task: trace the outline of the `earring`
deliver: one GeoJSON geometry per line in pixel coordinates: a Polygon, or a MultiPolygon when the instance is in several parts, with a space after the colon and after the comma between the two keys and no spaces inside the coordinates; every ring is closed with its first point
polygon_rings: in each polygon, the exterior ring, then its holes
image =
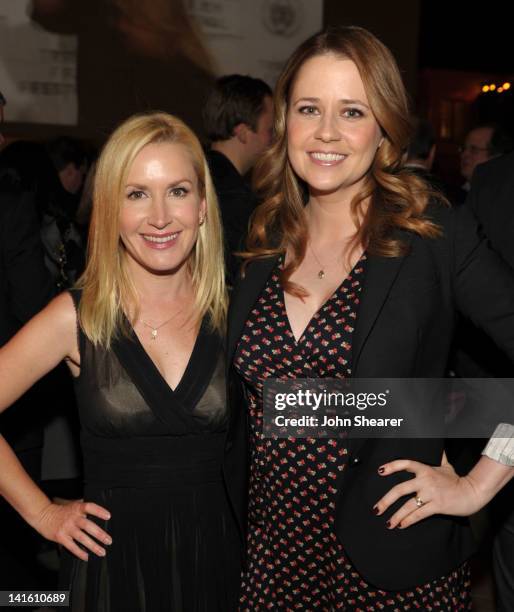
{"type": "Polygon", "coordinates": [[[199,224],[200,226],[203,225],[203,224],[205,220],[205,216],[202,216],[199,221],[199,224]]]}

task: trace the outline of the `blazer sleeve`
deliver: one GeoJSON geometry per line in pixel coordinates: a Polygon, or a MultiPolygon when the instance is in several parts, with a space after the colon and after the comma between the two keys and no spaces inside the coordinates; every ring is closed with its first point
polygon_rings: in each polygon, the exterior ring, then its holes
{"type": "MultiPolygon", "coordinates": [[[[453,263],[454,295],[457,307],[465,316],[469,317],[476,326],[484,330],[514,363],[514,271],[493,251],[480,231],[476,219],[463,205],[454,214],[453,263]]],[[[499,424],[483,452],[492,459],[508,465],[514,465],[514,408],[510,423],[499,424]]]]}
{"type": "Polygon", "coordinates": [[[456,308],[486,333],[506,354],[514,364],[514,272],[502,258],[492,250],[479,228],[476,219],[466,206],[453,209],[452,222],[451,261],[452,287],[456,308]]]}
{"type": "Polygon", "coordinates": [[[10,312],[21,325],[25,323],[46,305],[52,296],[52,284],[50,275],[44,264],[44,255],[40,237],[39,225],[31,194],[23,194],[13,200],[4,218],[3,258],[6,280],[6,286],[10,312]]]}

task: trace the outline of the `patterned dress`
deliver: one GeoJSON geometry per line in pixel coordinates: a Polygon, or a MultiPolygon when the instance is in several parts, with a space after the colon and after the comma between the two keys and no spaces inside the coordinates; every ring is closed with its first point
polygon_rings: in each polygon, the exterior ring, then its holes
{"type": "Polygon", "coordinates": [[[352,335],[358,314],[359,299],[365,274],[366,258],[364,254],[346,279],[313,317],[298,341],[294,338],[285,309],[283,291],[279,282],[280,261],[270,277],[247,321],[235,354],[235,366],[245,382],[248,391],[251,459],[249,509],[248,568],[243,577],[240,610],[351,610],[355,611],[402,610],[470,610],[469,569],[467,563],[449,575],[407,591],[385,592],[366,583],[349,561],[335,531],[335,509],[341,474],[345,468],[347,453],[344,439],[299,438],[277,439],[264,438],[262,434],[262,397],[264,381],[268,378],[292,379],[299,378],[343,377],[351,375],[351,357],[352,335]]]}

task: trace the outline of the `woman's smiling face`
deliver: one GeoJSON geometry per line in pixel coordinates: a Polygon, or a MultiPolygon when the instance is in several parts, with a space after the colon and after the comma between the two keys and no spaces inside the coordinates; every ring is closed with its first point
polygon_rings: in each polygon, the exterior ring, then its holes
{"type": "Polygon", "coordinates": [[[372,164],[376,152],[382,140],[381,129],[371,110],[362,79],[354,62],[334,54],[325,54],[308,59],[299,70],[291,89],[287,118],[288,155],[291,164],[297,175],[307,183],[311,195],[357,193],[372,164]]]}
{"type": "Polygon", "coordinates": [[[120,237],[128,256],[129,266],[135,265],[152,273],[161,274],[176,271],[187,261],[195,245],[198,235],[199,226],[205,214],[205,200],[200,196],[198,179],[188,150],[182,144],[166,143],[146,145],[134,159],[126,181],[124,199],[120,216],[120,237]]]}

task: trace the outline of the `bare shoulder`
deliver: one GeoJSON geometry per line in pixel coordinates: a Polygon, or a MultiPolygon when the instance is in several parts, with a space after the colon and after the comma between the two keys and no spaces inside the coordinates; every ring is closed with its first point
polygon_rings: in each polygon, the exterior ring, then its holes
{"type": "Polygon", "coordinates": [[[50,302],[45,310],[48,310],[48,315],[54,317],[64,325],[73,325],[74,328],[76,324],[76,309],[71,295],[68,291],[64,291],[56,297],[50,302]]]}
{"type": "Polygon", "coordinates": [[[76,358],[77,354],[76,337],[77,316],[73,300],[69,292],[63,292],[52,300],[48,305],[31,319],[18,333],[13,340],[16,344],[25,345],[29,344],[33,351],[43,350],[62,359],[66,357],[76,358]]]}
{"type": "Polygon", "coordinates": [[[39,379],[54,368],[65,359],[75,363],[80,361],[77,344],[76,321],[76,315],[73,301],[69,293],[63,293],[50,302],[44,309],[35,316],[5,345],[0,348],[0,411],[10,405],[39,379]]]}

